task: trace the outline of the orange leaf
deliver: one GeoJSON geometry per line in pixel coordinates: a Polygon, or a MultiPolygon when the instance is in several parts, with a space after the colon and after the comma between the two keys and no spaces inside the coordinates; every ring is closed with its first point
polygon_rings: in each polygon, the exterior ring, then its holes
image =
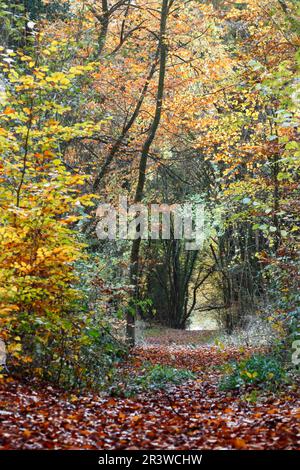
{"type": "Polygon", "coordinates": [[[231,413],[234,411],[230,408],[226,408],[224,411],[224,413],[231,413]]]}
{"type": "Polygon", "coordinates": [[[8,115],[13,114],[15,113],[14,109],[13,109],[9,107],[7,107],[3,112],[3,114],[8,115]]]}
{"type": "Polygon", "coordinates": [[[242,449],[247,447],[247,445],[244,439],[238,438],[234,438],[236,439],[233,439],[232,443],[234,447],[238,449],[242,449]]]}

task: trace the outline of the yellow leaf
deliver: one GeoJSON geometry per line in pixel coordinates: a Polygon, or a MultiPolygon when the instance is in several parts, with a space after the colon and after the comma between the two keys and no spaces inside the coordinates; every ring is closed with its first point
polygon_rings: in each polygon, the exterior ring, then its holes
{"type": "Polygon", "coordinates": [[[9,345],[8,345],[7,349],[9,353],[11,353],[20,352],[22,349],[22,347],[20,343],[14,343],[9,345]]]}

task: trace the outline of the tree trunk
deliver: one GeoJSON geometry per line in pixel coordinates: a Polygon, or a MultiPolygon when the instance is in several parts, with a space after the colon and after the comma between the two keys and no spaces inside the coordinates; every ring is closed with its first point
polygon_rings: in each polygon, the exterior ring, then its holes
{"type": "MultiPolygon", "coordinates": [[[[169,4],[169,0],[162,0],[159,41],[159,73],[155,112],[153,120],[146,139],[142,148],[139,169],[138,182],[136,190],[134,202],[138,203],[142,202],[145,183],[148,154],[160,122],[161,116],[164,88],[167,54],[167,47],[165,38],[168,12],[169,4]]],[[[127,337],[127,341],[130,346],[134,346],[135,342],[135,321],[138,310],[137,304],[138,296],[139,259],[141,238],[139,237],[133,240],[130,261],[130,281],[133,288],[133,293],[131,307],[127,313],[127,326],[126,331],[127,337]]]]}

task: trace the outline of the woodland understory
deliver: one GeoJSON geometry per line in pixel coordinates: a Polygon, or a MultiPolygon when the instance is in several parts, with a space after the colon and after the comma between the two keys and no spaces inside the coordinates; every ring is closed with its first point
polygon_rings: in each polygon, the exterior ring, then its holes
{"type": "Polygon", "coordinates": [[[29,0],[0,2],[0,449],[174,449],[299,450],[300,276],[299,77],[300,13],[298,0],[86,0],[29,0]],[[119,225],[129,215],[129,229],[121,233],[107,223],[107,213],[114,214],[119,225]],[[187,210],[191,219],[201,213],[201,223],[187,231],[187,210]],[[180,225],[174,214],[178,208],[184,223],[180,225]],[[156,220],[151,210],[154,206],[159,210],[156,220]],[[152,226],[146,237],[142,229],[152,226]]]}

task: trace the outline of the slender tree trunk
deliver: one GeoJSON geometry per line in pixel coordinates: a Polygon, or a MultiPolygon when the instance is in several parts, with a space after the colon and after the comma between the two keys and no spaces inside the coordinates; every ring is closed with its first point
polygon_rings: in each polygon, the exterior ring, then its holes
{"type": "MultiPolygon", "coordinates": [[[[162,109],[167,56],[166,33],[167,20],[169,4],[169,0],[162,0],[159,41],[159,73],[155,112],[153,120],[146,139],[143,146],[140,159],[138,180],[134,202],[139,203],[143,200],[143,196],[145,183],[148,154],[160,122],[162,109]]],[[[133,286],[132,308],[128,310],[127,317],[127,327],[126,331],[128,344],[132,347],[135,343],[135,319],[138,312],[136,304],[138,296],[139,259],[141,239],[140,237],[133,240],[130,261],[130,281],[133,286]]]]}
{"type": "Polygon", "coordinates": [[[105,44],[108,30],[109,22],[109,17],[108,0],[102,0],[102,15],[103,16],[99,17],[101,25],[101,29],[98,38],[98,50],[97,52],[99,56],[101,54],[105,44]]]}
{"type": "Polygon", "coordinates": [[[278,175],[280,170],[279,163],[279,156],[276,155],[275,158],[273,172],[274,189],[273,193],[274,209],[273,219],[273,223],[276,229],[276,231],[274,235],[274,248],[276,252],[280,245],[281,236],[280,227],[280,223],[278,214],[280,209],[280,189],[278,175]]]}

